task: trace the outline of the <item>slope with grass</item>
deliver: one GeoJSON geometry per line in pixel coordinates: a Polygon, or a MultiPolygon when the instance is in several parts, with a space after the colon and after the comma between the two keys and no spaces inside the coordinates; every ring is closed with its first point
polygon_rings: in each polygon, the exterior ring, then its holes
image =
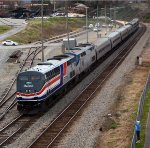
{"type": "MultiPolygon", "coordinates": [[[[105,131],[103,131],[102,136],[98,138],[97,144],[97,148],[99,148],[103,145],[103,148],[123,148],[130,147],[134,129],[134,124],[136,119],[140,97],[144,87],[149,72],[150,64],[150,40],[148,40],[144,47],[144,51],[142,53],[143,63],[142,61],[142,66],[136,66],[136,68],[128,74],[125,75],[125,80],[123,84],[116,90],[116,102],[114,105],[113,112],[113,116],[112,118],[114,122],[112,122],[110,127],[105,131]],[[115,122],[115,127],[114,125],[115,122]]],[[[141,143],[136,145],[137,148],[139,148],[144,147],[145,137],[146,124],[147,120],[148,111],[150,104],[150,93],[148,92],[147,98],[145,102],[143,113],[141,121],[141,143]]]]}
{"type": "MultiPolygon", "coordinates": [[[[17,42],[22,43],[29,43],[37,41],[41,39],[41,19],[33,19],[28,21],[28,25],[25,30],[21,31],[21,32],[14,35],[8,38],[10,39],[17,42]]],[[[46,39],[65,33],[66,33],[66,18],[62,18],[63,17],[59,18],[51,18],[44,20],[43,27],[43,38],[46,39]]],[[[69,18],[69,31],[73,31],[79,28],[82,28],[85,24],[85,19],[75,18],[69,18]]]]}
{"type": "Polygon", "coordinates": [[[10,30],[12,27],[3,25],[1,25],[0,28],[0,34],[2,34],[10,30]]]}
{"type": "Polygon", "coordinates": [[[146,134],[145,136],[146,130],[146,128],[148,116],[150,105],[150,89],[149,89],[147,94],[143,109],[143,112],[141,122],[141,135],[140,133],[141,142],[136,144],[136,148],[140,148],[144,147],[145,142],[145,138],[146,134]]]}
{"type": "Polygon", "coordinates": [[[148,72],[149,71],[147,67],[137,67],[137,68],[127,75],[125,79],[126,79],[124,84],[122,85],[116,90],[117,98],[116,104],[114,105],[115,109],[113,109],[114,111],[114,116],[112,117],[113,119],[116,123],[117,127],[115,128],[109,127],[111,128],[106,130],[108,131],[104,131],[102,136],[98,141],[97,148],[101,148],[99,147],[103,146],[103,148],[116,148],[114,147],[121,148],[130,147],[132,137],[133,133],[135,120],[136,118],[139,101],[140,96],[145,84],[147,78],[148,72]]]}

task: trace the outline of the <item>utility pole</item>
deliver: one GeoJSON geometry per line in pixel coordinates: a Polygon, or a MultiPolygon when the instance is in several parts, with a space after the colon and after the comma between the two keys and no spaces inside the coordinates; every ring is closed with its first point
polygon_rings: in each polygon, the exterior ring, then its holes
{"type": "Polygon", "coordinates": [[[106,3],[105,5],[105,26],[106,24],[105,29],[106,27],[105,35],[107,32],[107,24],[106,20],[107,22],[106,17],[106,3]]]}
{"type": "MultiPolygon", "coordinates": [[[[86,23],[86,32],[87,38],[86,36],[87,40],[87,44],[88,42],[88,16],[87,9],[90,7],[87,7],[87,6],[83,4],[82,7],[83,9],[83,5],[84,6],[86,13],[85,11],[86,17],[85,16],[86,20],[85,19],[86,23]]],[[[80,4],[79,6],[76,6],[76,8],[81,8],[80,4]]]]}
{"type": "Polygon", "coordinates": [[[97,39],[98,37],[98,27],[99,29],[98,20],[98,2],[97,5],[97,39]]]}
{"type": "Polygon", "coordinates": [[[114,19],[115,29],[116,27],[116,7],[114,7],[114,19]]]}
{"type": "Polygon", "coordinates": [[[68,44],[68,49],[70,49],[69,35],[68,21],[68,1],[67,0],[65,1],[65,5],[66,17],[66,28],[67,32],[68,44]]]}
{"type": "Polygon", "coordinates": [[[55,12],[55,8],[56,10],[55,5],[55,0],[53,0],[54,9],[53,7],[54,14],[55,12]]]}
{"type": "Polygon", "coordinates": [[[41,5],[41,14],[42,18],[41,31],[41,36],[42,50],[42,62],[44,62],[44,55],[43,42],[43,0],[41,0],[42,4],[41,5]]]}
{"type": "Polygon", "coordinates": [[[88,7],[87,6],[85,7],[86,11],[86,26],[87,38],[87,44],[88,42],[88,20],[87,11],[88,7]]]}
{"type": "Polygon", "coordinates": [[[112,20],[111,8],[111,4],[110,7],[110,19],[112,20]]]}

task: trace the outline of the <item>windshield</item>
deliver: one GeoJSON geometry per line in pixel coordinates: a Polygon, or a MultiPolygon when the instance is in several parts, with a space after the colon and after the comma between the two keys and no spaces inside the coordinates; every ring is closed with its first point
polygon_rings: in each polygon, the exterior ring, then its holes
{"type": "Polygon", "coordinates": [[[39,92],[42,88],[45,83],[45,79],[44,79],[43,75],[39,74],[34,74],[30,72],[31,73],[27,72],[29,73],[22,74],[18,76],[17,83],[17,90],[24,93],[32,93],[39,92]]]}
{"type": "Polygon", "coordinates": [[[29,77],[27,76],[19,76],[19,80],[24,81],[30,80],[29,79],[29,77]]]}

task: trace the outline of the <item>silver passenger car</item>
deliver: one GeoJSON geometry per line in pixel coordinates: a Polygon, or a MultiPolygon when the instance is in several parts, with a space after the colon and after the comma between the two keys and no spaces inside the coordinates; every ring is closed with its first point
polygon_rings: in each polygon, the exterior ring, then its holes
{"type": "Polygon", "coordinates": [[[107,37],[110,39],[112,45],[112,49],[113,48],[121,42],[121,36],[120,32],[116,32],[118,31],[114,32],[111,32],[110,35],[109,33],[107,37]]]}
{"type": "Polygon", "coordinates": [[[97,47],[96,46],[97,60],[98,60],[108,52],[110,51],[112,47],[111,46],[111,42],[109,38],[99,38],[95,43],[97,47]]]}

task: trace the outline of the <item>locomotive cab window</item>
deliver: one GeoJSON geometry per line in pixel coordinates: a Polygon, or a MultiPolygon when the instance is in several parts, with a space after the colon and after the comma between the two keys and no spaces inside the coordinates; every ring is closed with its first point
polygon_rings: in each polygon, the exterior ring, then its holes
{"type": "Polygon", "coordinates": [[[19,76],[19,80],[24,81],[28,81],[29,80],[28,76],[19,76]]]}
{"type": "Polygon", "coordinates": [[[39,76],[31,76],[31,80],[40,80],[42,78],[39,76]]]}

